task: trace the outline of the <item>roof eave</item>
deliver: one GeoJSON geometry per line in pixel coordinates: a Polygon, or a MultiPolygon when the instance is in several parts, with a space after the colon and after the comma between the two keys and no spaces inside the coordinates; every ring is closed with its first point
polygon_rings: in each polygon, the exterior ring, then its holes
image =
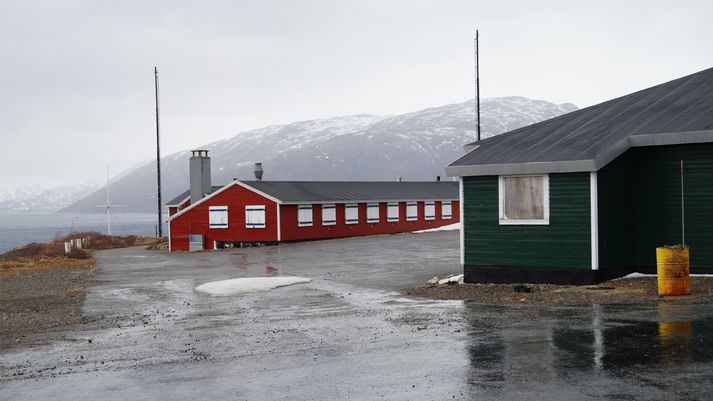
{"type": "Polygon", "coordinates": [[[431,197],[405,198],[361,199],[343,199],[321,200],[284,200],[281,204],[288,205],[297,205],[320,204],[333,204],[340,203],[338,204],[357,203],[380,203],[403,202],[430,201],[449,201],[458,200],[460,196],[456,195],[454,196],[431,197]]]}
{"type": "Polygon", "coordinates": [[[190,199],[190,196],[183,199],[183,200],[177,203],[168,203],[163,206],[168,207],[178,207],[190,199]]]}
{"type": "Polygon", "coordinates": [[[577,160],[575,161],[533,162],[523,163],[498,164],[482,165],[453,165],[446,167],[446,172],[449,177],[462,176],[482,176],[505,175],[537,174],[556,173],[564,173],[590,171],[596,171],[595,160],[577,160]]]}
{"type": "Polygon", "coordinates": [[[700,130],[696,131],[692,131],[654,134],[636,135],[629,136],[632,147],[649,146],[659,146],[684,144],[707,143],[713,142],[713,130],[700,130]]]}
{"type": "Polygon", "coordinates": [[[446,172],[449,177],[464,176],[507,175],[557,173],[585,172],[598,171],[618,157],[631,147],[662,146],[704,143],[713,143],[713,130],[701,130],[695,131],[636,135],[631,135],[621,140],[598,155],[595,159],[585,160],[514,163],[502,164],[474,165],[456,165],[457,161],[446,168],[446,172]]]}

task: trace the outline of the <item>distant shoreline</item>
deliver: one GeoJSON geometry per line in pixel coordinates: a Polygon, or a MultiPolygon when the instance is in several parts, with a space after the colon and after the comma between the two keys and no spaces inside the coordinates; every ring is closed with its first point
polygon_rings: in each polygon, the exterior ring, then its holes
{"type": "MultiPolygon", "coordinates": [[[[74,231],[95,231],[106,233],[106,214],[85,214],[53,212],[45,213],[24,213],[0,214],[0,253],[34,242],[46,242],[54,240],[56,237],[66,235],[74,231]]],[[[157,218],[156,214],[142,213],[117,213],[112,215],[112,234],[121,236],[133,235],[154,236],[155,228],[157,218]]]]}

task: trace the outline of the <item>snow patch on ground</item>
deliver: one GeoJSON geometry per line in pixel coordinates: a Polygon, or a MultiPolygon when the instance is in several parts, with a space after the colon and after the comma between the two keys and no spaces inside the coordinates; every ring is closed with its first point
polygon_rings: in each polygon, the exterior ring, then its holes
{"type": "Polygon", "coordinates": [[[447,231],[460,230],[462,224],[458,223],[454,223],[454,224],[447,225],[435,228],[413,231],[413,233],[425,233],[432,232],[447,231]]]}
{"type": "Polygon", "coordinates": [[[264,277],[242,278],[232,279],[205,283],[196,287],[194,291],[214,296],[228,296],[245,294],[255,292],[268,291],[276,288],[296,284],[309,282],[313,279],[293,276],[280,276],[278,277],[264,277]]]}
{"type": "MultiPolygon", "coordinates": [[[[632,273],[627,275],[620,278],[618,279],[629,279],[633,278],[652,277],[657,277],[657,275],[655,274],[632,273]]],[[[713,277],[713,274],[690,274],[690,277],[713,277]]]]}

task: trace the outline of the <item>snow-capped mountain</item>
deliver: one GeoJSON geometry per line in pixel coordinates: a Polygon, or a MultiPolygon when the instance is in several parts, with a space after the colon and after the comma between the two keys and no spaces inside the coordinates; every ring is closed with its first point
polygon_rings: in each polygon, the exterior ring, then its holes
{"type": "Polygon", "coordinates": [[[59,210],[87,196],[102,186],[97,182],[89,182],[82,184],[69,184],[62,181],[53,180],[42,177],[28,176],[30,177],[8,177],[0,180],[0,213],[50,212],[59,210]]]}
{"type": "MultiPolygon", "coordinates": [[[[406,180],[433,180],[438,176],[444,176],[444,166],[463,154],[463,145],[475,140],[474,118],[474,101],[469,101],[394,116],[357,115],[305,121],[266,127],[237,134],[233,137],[198,147],[210,151],[213,185],[222,185],[235,178],[252,180],[253,162],[263,162],[265,180],[396,180],[398,176],[406,180]]],[[[558,104],[519,97],[501,97],[481,100],[481,121],[483,137],[491,136],[576,110],[573,104],[558,104]]],[[[126,206],[126,212],[155,211],[155,163],[148,162],[112,181],[111,185],[112,201],[126,206]]],[[[189,152],[183,151],[162,158],[163,201],[168,201],[188,188],[188,164],[189,152]]],[[[100,190],[64,209],[75,212],[91,212],[93,206],[102,203],[104,192],[100,190]]]]}

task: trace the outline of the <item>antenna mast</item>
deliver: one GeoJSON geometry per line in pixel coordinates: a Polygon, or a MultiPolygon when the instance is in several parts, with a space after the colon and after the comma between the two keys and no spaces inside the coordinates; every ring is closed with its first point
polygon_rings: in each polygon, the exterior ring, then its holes
{"type": "Polygon", "coordinates": [[[684,186],[684,163],[682,159],[680,162],[680,173],[681,195],[681,218],[682,240],[682,246],[685,246],[686,242],[685,241],[685,209],[684,186]]]}
{"type": "Polygon", "coordinates": [[[157,227],[158,237],[162,237],[162,211],[161,188],[161,179],[160,156],[160,139],[159,108],[159,96],[158,75],[157,66],[154,70],[155,76],[155,103],[156,107],[155,111],[156,115],[156,146],[157,168],[157,209],[158,225],[157,227]]]}
{"type": "Polygon", "coordinates": [[[479,78],[479,50],[478,46],[479,38],[479,33],[477,29],[476,32],[474,43],[475,72],[475,101],[476,119],[476,123],[477,141],[481,141],[481,132],[480,109],[480,101],[479,78]]]}

